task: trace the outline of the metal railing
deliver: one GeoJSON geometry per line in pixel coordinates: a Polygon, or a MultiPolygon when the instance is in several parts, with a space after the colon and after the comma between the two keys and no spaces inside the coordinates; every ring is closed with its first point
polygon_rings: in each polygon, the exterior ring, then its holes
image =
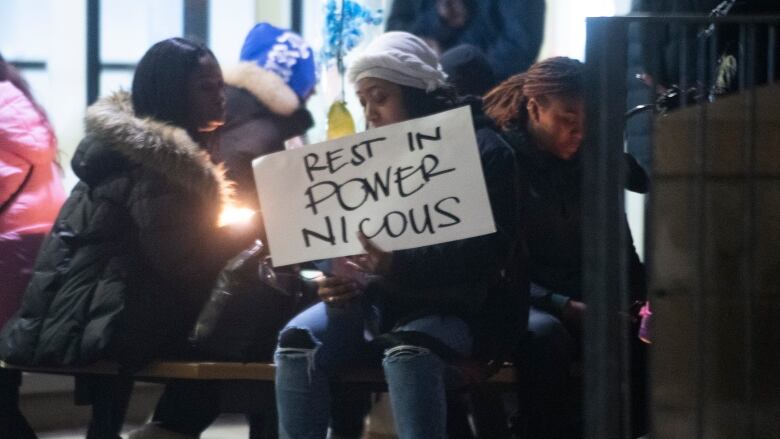
{"type": "MultiPolygon", "coordinates": [[[[742,365],[744,397],[739,400],[749,415],[739,438],[770,437],[766,433],[780,427],[755,419],[755,364],[756,256],[751,250],[757,241],[756,182],[763,179],[780,182],[780,175],[757,173],[756,168],[756,133],[768,128],[757,120],[756,85],[775,84],[777,73],[777,32],[780,16],[732,16],[728,17],[631,15],[626,17],[588,18],[586,44],[588,141],[583,153],[583,200],[584,266],[583,289],[588,307],[588,318],[585,323],[585,437],[591,439],[630,438],[630,372],[628,327],[620,312],[629,308],[626,252],[627,238],[623,224],[624,207],[621,162],[624,143],[627,85],[633,75],[628,70],[629,29],[636,29],[645,49],[658,48],[659,39],[671,36],[668,42],[676,47],[677,53],[644,53],[653,94],[662,84],[665,90],[647,107],[660,113],[686,111],[694,116],[695,142],[689,182],[690,191],[691,259],[697,282],[686,292],[692,305],[694,376],[691,418],[679,437],[732,437],[725,433],[714,434],[710,425],[709,398],[714,386],[706,379],[709,343],[708,300],[705,286],[713,250],[706,247],[713,238],[706,234],[712,220],[706,210],[713,195],[711,181],[724,178],[738,178],[745,183],[739,194],[744,207],[741,213],[739,234],[743,251],[736,256],[739,285],[734,285],[737,312],[744,316],[742,365]],[[737,118],[744,122],[741,140],[734,148],[742,148],[743,170],[737,177],[720,175],[709,167],[713,125],[708,115],[709,107],[729,95],[741,97],[737,118]],[[738,81],[722,89],[723,67],[732,67],[738,81]],[[731,58],[725,61],[736,65],[724,66],[723,48],[731,44],[731,58]],[[672,74],[662,71],[670,59],[679,65],[672,74]]],[[[655,231],[650,220],[646,235],[647,273],[653,273],[655,231]]],[[[668,419],[655,417],[651,434],[668,419]]],[[[666,294],[662,289],[650,291],[651,300],[666,294]]],[[[653,212],[655,201],[651,193],[648,212],[653,212]]],[[[675,177],[653,173],[654,179],[675,177]]],[[[654,350],[669,348],[656,343],[654,350]]],[[[768,403],[780,405],[777,398],[768,403]]]]}

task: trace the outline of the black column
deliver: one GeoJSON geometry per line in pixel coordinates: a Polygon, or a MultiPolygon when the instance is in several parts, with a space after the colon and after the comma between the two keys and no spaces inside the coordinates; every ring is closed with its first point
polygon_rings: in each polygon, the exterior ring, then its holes
{"type": "Polygon", "coordinates": [[[208,45],[209,41],[209,0],[184,0],[183,5],[184,15],[183,13],[184,25],[183,34],[185,38],[189,38],[202,43],[208,45]]]}
{"type": "Polygon", "coordinates": [[[292,0],[291,23],[291,29],[298,34],[302,34],[303,14],[303,4],[302,0],[292,0]]]}
{"type": "Polygon", "coordinates": [[[620,171],[623,147],[624,111],[626,103],[627,23],[616,19],[599,17],[587,19],[586,73],[587,137],[583,151],[583,203],[583,293],[589,310],[584,326],[584,347],[585,387],[584,391],[585,439],[616,439],[628,437],[630,421],[628,390],[628,346],[626,324],[619,311],[627,309],[626,235],[624,226],[623,175],[620,171]]]}
{"type": "Polygon", "coordinates": [[[87,64],[87,105],[90,105],[96,101],[99,94],[100,82],[100,0],[87,0],[87,54],[86,58],[87,64]]]}

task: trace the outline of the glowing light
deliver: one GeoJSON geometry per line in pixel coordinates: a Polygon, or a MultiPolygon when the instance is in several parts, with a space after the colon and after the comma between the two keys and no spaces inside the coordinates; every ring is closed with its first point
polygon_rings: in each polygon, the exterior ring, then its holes
{"type": "Polygon", "coordinates": [[[256,212],[253,210],[248,208],[230,205],[224,208],[219,217],[218,224],[219,227],[236,224],[248,224],[256,212]]]}

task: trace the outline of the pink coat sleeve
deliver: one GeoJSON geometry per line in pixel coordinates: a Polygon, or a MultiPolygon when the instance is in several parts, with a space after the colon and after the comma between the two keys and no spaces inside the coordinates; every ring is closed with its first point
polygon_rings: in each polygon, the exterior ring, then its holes
{"type": "Polygon", "coordinates": [[[59,168],[55,161],[57,152],[56,138],[51,126],[45,117],[25,95],[8,81],[0,81],[0,203],[7,204],[0,218],[0,235],[15,233],[44,233],[49,230],[64,199],[64,193],[59,174],[59,168]],[[25,186],[12,203],[7,203],[22,186],[25,186]]]}
{"type": "Polygon", "coordinates": [[[0,151],[0,205],[6,203],[22,184],[30,171],[31,164],[15,155],[0,151]]]}

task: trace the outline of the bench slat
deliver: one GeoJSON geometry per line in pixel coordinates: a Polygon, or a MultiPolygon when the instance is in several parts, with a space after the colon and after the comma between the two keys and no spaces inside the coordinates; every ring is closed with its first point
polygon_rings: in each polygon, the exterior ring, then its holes
{"type": "MultiPolygon", "coordinates": [[[[160,361],[155,361],[132,375],[139,378],[152,378],[156,379],[165,378],[215,380],[246,380],[273,381],[275,377],[275,365],[270,363],[210,362],[160,361]]],[[[92,374],[111,375],[118,374],[119,369],[116,363],[105,361],[79,367],[37,367],[17,366],[0,361],[0,367],[34,373],[74,375],[81,374],[92,374]]],[[[381,369],[369,370],[354,370],[342,377],[344,382],[378,384],[384,383],[384,376],[381,369]]],[[[516,380],[514,368],[508,365],[503,367],[487,381],[490,383],[503,384],[513,384],[516,380]]]]}

